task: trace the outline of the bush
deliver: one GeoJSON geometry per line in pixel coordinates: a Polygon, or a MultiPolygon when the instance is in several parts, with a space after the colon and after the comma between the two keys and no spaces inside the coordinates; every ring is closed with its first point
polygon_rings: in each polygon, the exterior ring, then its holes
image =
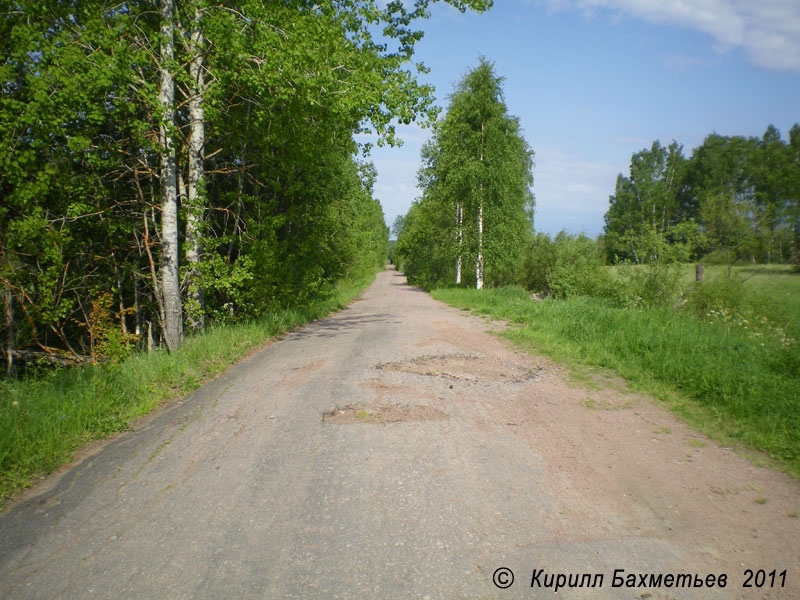
{"type": "Polygon", "coordinates": [[[619,294],[619,287],[611,275],[603,269],[603,262],[595,242],[583,234],[575,236],[562,231],[552,239],[543,234],[538,234],[527,246],[521,265],[521,272],[516,280],[528,289],[558,298],[565,298],[588,295],[616,298],[619,294]]]}
{"type": "Polygon", "coordinates": [[[676,263],[653,262],[645,265],[621,265],[619,272],[622,291],[622,296],[629,305],[666,306],[674,304],[681,294],[680,282],[682,277],[680,265],[676,263]]]}
{"type": "Polygon", "coordinates": [[[739,310],[743,301],[744,293],[743,283],[739,278],[719,277],[705,282],[695,282],[688,292],[686,308],[702,319],[712,311],[735,311],[739,310]]]}
{"type": "Polygon", "coordinates": [[[515,276],[515,281],[526,289],[537,292],[545,292],[549,290],[547,286],[547,276],[555,261],[555,247],[553,242],[547,234],[539,233],[528,241],[523,250],[521,259],[518,263],[518,271],[515,276]]]}

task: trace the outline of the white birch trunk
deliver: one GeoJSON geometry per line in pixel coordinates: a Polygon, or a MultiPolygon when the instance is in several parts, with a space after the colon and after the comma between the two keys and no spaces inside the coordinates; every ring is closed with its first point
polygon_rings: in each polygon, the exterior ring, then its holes
{"type": "Polygon", "coordinates": [[[174,0],[160,0],[161,25],[160,72],[160,86],[158,100],[162,110],[159,132],[161,155],[161,167],[160,178],[162,213],[162,250],[161,265],[162,291],[164,303],[164,338],[169,351],[177,350],[182,344],[183,336],[182,310],[180,292],[179,259],[178,206],[175,150],[173,146],[172,135],[175,123],[174,106],[174,81],[171,71],[174,54],[174,0]]]}
{"type": "Polygon", "coordinates": [[[460,284],[462,277],[462,257],[463,235],[462,222],[463,216],[461,204],[457,204],[456,208],[457,228],[458,250],[456,264],[456,284],[460,284]]]}
{"type": "Polygon", "coordinates": [[[139,286],[140,286],[139,278],[134,273],[134,301],[136,310],[135,315],[135,333],[137,340],[141,340],[142,330],[142,324],[143,320],[139,286]]]}
{"type": "Polygon", "coordinates": [[[198,9],[194,16],[189,42],[190,61],[189,68],[192,85],[192,94],[188,103],[190,119],[189,168],[187,200],[188,207],[186,229],[186,259],[189,270],[187,277],[187,314],[189,327],[196,331],[203,331],[205,324],[205,295],[199,266],[202,258],[202,247],[205,200],[204,151],[205,138],[204,117],[204,94],[205,90],[203,57],[204,41],[200,21],[201,15],[198,9]]]}
{"type": "Polygon", "coordinates": [[[483,243],[483,202],[481,197],[478,207],[478,252],[476,264],[476,289],[481,290],[484,284],[484,258],[482,245],[483,243]]]}
{"type": "MultiPolygon", "coordinates": [[[[481,290],[484,284],[484,266],[483,243],[483,183],[482,180],[479,184],[478,221],[478,251],[476,265],[476,289],[481,290]]],[[[483,173],[482,164],[484,160],[484,154],[483,150],[484,142],[484,133],[485,125],[482,121],[481,126],[480,159],[481,167],[480,175],[482,179],[483,173]]]]}

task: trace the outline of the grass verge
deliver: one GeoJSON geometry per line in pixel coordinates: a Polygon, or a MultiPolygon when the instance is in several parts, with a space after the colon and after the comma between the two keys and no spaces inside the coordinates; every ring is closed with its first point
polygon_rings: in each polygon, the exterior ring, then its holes
{"type": "Polygon", "coordinates": [[[465,308],[522,325],[508,330],[502,334],[527,348],[571,364],[589,365],[612,369],[641,389],[669,401],[675,411],[696,427],[717,438],[738,440],[747,446],[767,453],[796,477],[800,477],[800,353],[795,345],[787,347],[774,338],[753,336],[748,330],[725,323],[704,321],[683,312],[658,307],[620,308],[600,299],[585,297],[533,302],[525,290],[515,287],[478,291],[459,288],[443,288],[432,291],[433,297],[460,308],[465,308]]]}
{"type": "Polygon", "coordinates": [[[305,306],[282,309],[248,323],[214,328],[202,334],[188,338],[180,351],[169,353],[163,350],[136,354],[119,364],[91,365],[77,368],[59,369],[37,380],[0,380],[0,507],[11,494],[29,485],[32,480],[69,461],[74,451],[90,441],[127,429],[132,420],[167,402],[183,396],[219,374],[232,364],[276,336],[342,308],[356,297],[375,277],[371,276],[359,280],[342,282],[305,306]]]}

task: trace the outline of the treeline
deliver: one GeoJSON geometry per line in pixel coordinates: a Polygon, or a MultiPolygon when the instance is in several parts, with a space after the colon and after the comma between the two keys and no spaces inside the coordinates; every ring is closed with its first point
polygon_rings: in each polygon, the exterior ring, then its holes
{"type": "Polygon", "coordinates": [[[629,175],[618,175],[615,192],[610,198],[603,234],[595,239],[563,232],[554,237],[533,231],[533,197],[529,190],[531,152],[520,136],[517,119],[505,116],[498,129],[507,146],[494,150],[503,160],[480,162],[481,145],[470,145],[463,130],[481,131],[481,122],[473,125],[460,109],[466,98],[478,99],[469,89],[484,64],[464,78],[456,91],[447,117],[438,123],[434,139],[423,150],[419,180],[424,194],[395,224],[394,232],[398,237],[393,254],[412,282],[426,287],[454,283],[477,284],[471,269],[485,256],[488,285],[518,284],[537,292],[558,297],[589,294],[619,297],[621,282],[600,269],[604,264],[652,265],[649,271],[627,271],[638,280],[628,291],[631,297],[647,297],[658,303],[668,297],[671,284],[657,266],[700,260],[713,264],[760,263],[800,263],[800,123],[792,126],[788,141],[782,139],[778,130],[771,124],[761,138],[712,134],[687,158],[677,141],[665,147],[658,141],[632,156],[629,175]],[[483,223],[475,216],[479,211],[484,197],[486,214],[483,223]],[[481,254],[481,227],[487,246],[481,254]]]}
{"type": "MultiPolygon", "coordinates": [[[[163,344],[173,350],[181,345],[185,328],[198,332],[209,324],[243,320],[288,303],[302,303],[336,280],[377,268],[386,258],[387,233],[380,204],[372,196],[375,168],[358,160],[354,133],[372,130],[381,142],[394,142],[393,122],[433,118],[432,90],[418,83],[408,67],[419,33],[411,26],[428,15],[428,2],[416,2],[413,8],[370,0],[282,1],[131,0],[127,2],[0,0],[0,277],[4,298],[3,341],[6,372],[23,362],[45,358],[51,362],[68,363],[122,356],[133,348],[163,344]]],[[[459,9],[489,7],[489,0],[448,0],[459,9]]]]}
{"type": "Polygon", "coordinates": [[[392,254],[411,283],[428,287],[447,282],[470,285],[479,289],[504,283],[513,276],[517,258],[532,233],[534,200],[531,190],[533,152],[523,137],[518,119],[508,114],[502,91],[502,78],[497,76],[491,63],[482,57],[478,66],[467,73],[455,88],[445,116],[436,123],[433,137],[422,149],[422,166],[417,174],[423,194],[395,224],[394,233],[398,236],[392,254]]]}
{"type": "Polygon", "coordinates": [[[778,130],[771,124],[761,138],[710,134],[688,159],[683,154],[683,147],[674,141],[666,148],[656,141],[652,146],[633,155],[628,176],[619,175],[605,218],[603,245],[608,263],[623,261],[640,263],[658,260],[660,252],[680,249],[678,258],[689,260],[713,252],[719,262],[733,263],[739,260],[781,263],[800,260],[800,124],[795,124],[791,129],[788,142],[782,139],[778,130]]]}

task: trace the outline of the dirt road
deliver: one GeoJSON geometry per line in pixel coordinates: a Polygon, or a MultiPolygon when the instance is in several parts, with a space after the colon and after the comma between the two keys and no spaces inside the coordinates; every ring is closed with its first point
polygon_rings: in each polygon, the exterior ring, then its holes
{"type": "Polygon", "coordinates": [[[800,598],[800,484],[779,473],[760,468],[690,430],[646,398],[609,389],[600,391],[574,386],[553,363],[519,354],[489,332],[484,321],[440,304],[407,284],[401,274],[388,270],[348,309],[285,337],[241,363],[179,404],[173,405],[52,480],[0,517],[0,598],[800,598]],[[726,587],[665,587],[668,574],[726,575],[726,587]],[[762,587],[743,588],[748,568],[762,587]],[[637,587],[612,587],[618,568],[624,581],[637,587]],[[597,586],[554,589],[560,581],[597,586]]]}

